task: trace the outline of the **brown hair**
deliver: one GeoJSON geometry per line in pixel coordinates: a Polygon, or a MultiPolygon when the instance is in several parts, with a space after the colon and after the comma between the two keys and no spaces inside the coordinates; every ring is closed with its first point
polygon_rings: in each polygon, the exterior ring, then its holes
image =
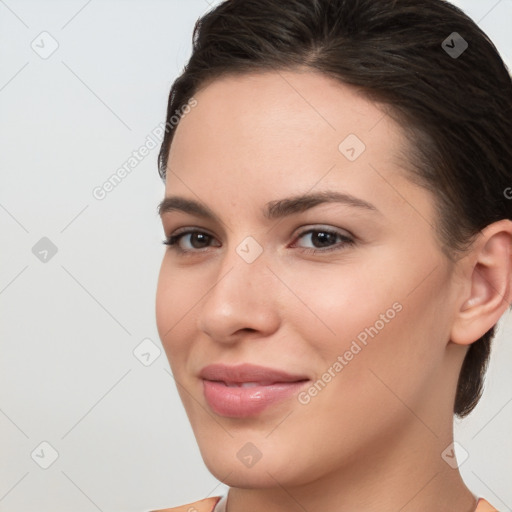
{"type": "MultiPolygon", "coordinates": [[[[435,228],[442,249],[452,262],[470,246],[476,235],[487,225],[504,218],[512,218],[512,203],[504,192],[512,183],[512,81],[509,72],[494,45],[483,31],[460,9],[443,0],[226,0],[197,21],[193,36],[193,52],[181,75],[174,81],[169,95],[166,131],[159,154],[159,175],[165,180],[169,150],[177,124],[168,121],[203,86],[221,75],[305,67],[320,72],[357,89],[367,98],[384,106],[388,114],[399,123],[410,143],[408,150],[402,155],[408,163],[409,178],[432,192],[437,207],[438,219],[435,228]]],[[[471,412],[481,398],[484,377],[495,331],[495,325],[469,347],[460,372],[453,412],[462,418],[471,412]]]]}

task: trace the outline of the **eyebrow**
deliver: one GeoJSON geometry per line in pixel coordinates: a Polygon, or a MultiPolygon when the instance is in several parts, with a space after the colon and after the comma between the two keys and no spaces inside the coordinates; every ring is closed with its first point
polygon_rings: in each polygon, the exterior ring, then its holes
{"type": "MultiPolygon", "coordinates": [[[[264,218],[271,220],[280,219],[294,214],[303,212],[318,205],[326,203],[341,203],[356,208],[377,213],[381,213],[374,205],[350,194],[332,191],[323,191],[321,192],[303,194],[269,202],[265,206],[263,213],[264,218]]],[[[218,216],[209,208],[205,205],[197,201],[178,196],[169,196],[164,198],[158,206],[158,214],[161,216],[166,213],[173,211],[179,211],[198,216],[213,221],[220,222],[218,216]]]]}

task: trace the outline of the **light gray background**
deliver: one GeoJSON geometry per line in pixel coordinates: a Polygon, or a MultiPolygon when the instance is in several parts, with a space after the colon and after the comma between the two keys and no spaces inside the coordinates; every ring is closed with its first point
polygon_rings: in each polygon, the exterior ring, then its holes
{"type": "MultiPolygon", "coordinates": [[[[182,504],[227,490],[205,468],[179,398],[156,328],[154,306],[157,278],[163,251],[163,232],[155,209],[165,190],[156,170],[156,147],[101,201],[91,193],[121,167],[164,119],[169,88],[190,54],[194,21],[214,4],[203,0],[128,1],[102,0],[32,1],[0,0],[0,211],[1,233],[0,270],[0,511],[133,511],[182,504]],[[44,263],[31,250],[42,237],[48,237],[59,251],[44,263]],[[151,355],[137,358],[133,350],[146,339],[151,355]],[[53,43],[59,46],[52,55],[43,59],[30,45],[45,53],[53,43]],[[51,461],[51,448],[41,442],[49,443],[59,456],[46,470],[39,466],[51,461]]],[[[460,468],[468,486],[503,510],[512,510],[512,372],[512,327],[509,314],[502,319],[493,352],[483,399],[471,417],[456,425],[456,439],[469,455],[460,468]]],[[[456,2],[491,36],[509,67],[512,60],[512,0],[461,0],[456,2]]]]}

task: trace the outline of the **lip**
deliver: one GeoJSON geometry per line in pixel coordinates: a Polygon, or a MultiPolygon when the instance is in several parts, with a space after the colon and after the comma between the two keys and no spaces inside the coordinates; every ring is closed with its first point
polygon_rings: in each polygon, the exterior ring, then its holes
{"type": "Polygon", "coordinates": [[[309,377],[304,375],[293,375],[284,371],[262,366],[245,363],[234,366],[230,366],[223,364],[214,364],[208,365],[202,369],[199,375],[202,379],[213,381],[221,381],[230,384],[249,382],[273,382],[285,383],[296,382],[302,380],[309,380],[309,377]]]}
{"type": "Polygon", "coordinates": [[[202,369],[199,376],[203,379],[203,391],[206,401],[214,412],[223,416],[237,418],[243,418],[257,415],[270,406],[294,395],[311,380],[305,375],[293,375],[284,371],[245,363],[237,366],[229,366],[221,364],[208,365],[202,369]],[[258,384],[250,387],[237,387],[237,385],[248,382],[258,384]]]}

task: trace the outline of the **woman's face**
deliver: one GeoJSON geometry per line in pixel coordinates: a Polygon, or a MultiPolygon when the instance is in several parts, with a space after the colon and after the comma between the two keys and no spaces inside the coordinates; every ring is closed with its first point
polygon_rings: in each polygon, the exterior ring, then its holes
{"type": "Polygon", "coordinates": [[[398,126],[383,112],[349,88],[320,74],[283,71],[220,78],[194,96],[198,104],[182,117],[170,150],[165,195],[189,200],[212,213],[211,218],[171,203],[160,212],[166,237],[193,229],[200,233],[186,234],[166,249],[161,268],[156,299],[157,327],[184,405],[206,465],[214,475],[230,485],[249,487],[302,484],[346,467],[384,453],[407,439],[429,444],[446,425],[446,415],[451,412],[458,369],[460,348],[449,341],[456,303],[456,280],[434,237],[434,203],[430,193],[408,181],[395,160],[403,140],[398,126]],[[281,371],[308,382],[270,386],[250,373],[246,379],[260,384],[253,388],[229,388],[221,383],[205,383],[199,374],[207,365],[222,364],[231,367],[247,363],[281,371]],[[341,200],[293,202],[297,196],[338,193],[341,200]]]}

